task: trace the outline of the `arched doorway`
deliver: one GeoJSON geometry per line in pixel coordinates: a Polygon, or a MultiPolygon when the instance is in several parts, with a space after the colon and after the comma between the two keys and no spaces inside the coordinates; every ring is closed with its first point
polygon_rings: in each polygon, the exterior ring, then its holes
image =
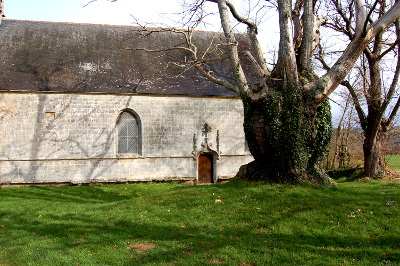
{"type": "Polygon", "coordinates": [[[214,164],[213,155],[208,153],[203,154],[199,155],[198,160],[198,184],[202,184],[213,183],[214,164]]]}

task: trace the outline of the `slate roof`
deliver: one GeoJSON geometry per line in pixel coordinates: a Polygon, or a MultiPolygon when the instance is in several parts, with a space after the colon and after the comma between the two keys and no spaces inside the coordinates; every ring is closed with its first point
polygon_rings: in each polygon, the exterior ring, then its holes
{"type": "MultiPolygon", "coordinates": [[[[188,53],[181,50],[151,53],[134,49],[137,48],[159,49],[167,47],[174,47],[184,42],[183,35],[171,32],[153,33],[146,37],[139,33],[140,28],[128,26],[115,26],[41,22],[4,20],[0,26],[0,90],[45,91],[77,92],[136,93],[191,95],[238,96],[234,93],[209,81],[192,68],[183,68],[170,63],[173,62],[183,62],[189,58],[188,53]]],[[[194,42],[202,49],[207,49],[211,41],[221,40],[222,33],[200,32],[194,32],[194,42]]],[[[228,61],[214,61],[211,69],[217,76],[229,78],[231,73],[228,61]]],[[[246,38],[242,38],[240,46],[246,48],[246,38]]],[[[214,51],[219,56],[223,56],[223,50],[219,49],[214,51]]]]}

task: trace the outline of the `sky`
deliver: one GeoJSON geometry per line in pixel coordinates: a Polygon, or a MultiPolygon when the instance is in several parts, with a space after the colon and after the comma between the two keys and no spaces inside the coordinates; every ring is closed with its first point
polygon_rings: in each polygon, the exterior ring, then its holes
{"type": "Polygon", "coordinates": [[[145,20],[150,18],[154,20],[162,17],[161,13],[173,13],[181,10],[178,0],[150,0],[146,1],[132,0],[119,0],[113,2],[109,0],[98,0],[88,4],[91,0],[4,0],[4,7],[6,18],[9,19],[60,22],[70,22],[100,24],[121,25],[131,25],[134,21],[132,16],[145,20]]]}
{"type": "MultiPolygon", "coordinates": [[[[116,25],[135,25],[135,18],[142,24],[149,24],[152,26],[175,26],[181,19],[182,3],[186,0],[149,0],[145,1],[141,0],[79,0],[3,0],[6,19],[61,22],[67,22],[116,25]]],[[[269,23],[267,28],[264,32],[262,27],[259,28],[259,37],[263,43],[270,45],[278,45],[272,42],[278,39],[273,37],[279,32],[276,30],[272,30],[271,24],[277,24],[277,19],[270,15],[265,21],[269,23]],[[274,23],[270,23],[272,19],[274,23]]],[[[214,15],[204,27],[200,30],[221,31],[218,15],[214,15]]],[[[238,8],[249,8],[242,3],[247,1],[239,0],[231,0],[235,3],[239,3],[238,8]]],[[[215,3],[207,3],[208,6],[214,8],[215,3]]],[[[244,27],[238,31],[245,32],[246,28],[244,27]]]]}

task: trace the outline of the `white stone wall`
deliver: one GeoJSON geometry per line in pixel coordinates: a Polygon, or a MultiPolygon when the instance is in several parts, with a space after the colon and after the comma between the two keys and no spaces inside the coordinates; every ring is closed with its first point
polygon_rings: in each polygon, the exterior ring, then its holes
{"type": "Polygon", "coordinates": [[[0,133],[2,137],[0,144],[0,183],[22,183],[71,182],[75,183],[165,180],[197,180],[197,156],[203,146],[205,136],[201,129],[204,124],[208,123],[212,129],[208,136],[209,143],[212,150],[219,151],[219,158],[216,162],[215,171],[215,180],[234,176],[241,165],[253,159],[245,149],[245,140],[243,130],[243,108],[239,98],[144,95],[134,95],[50,93],[1,92],[0,97],[0,133]],[[118,156],[116,149],[116,119],[123,109],[130,109],[137,113],[140,118],[142,127],[142,156],[118,156]],[[216,140],[219,132],[219,146],[216,140]]]}

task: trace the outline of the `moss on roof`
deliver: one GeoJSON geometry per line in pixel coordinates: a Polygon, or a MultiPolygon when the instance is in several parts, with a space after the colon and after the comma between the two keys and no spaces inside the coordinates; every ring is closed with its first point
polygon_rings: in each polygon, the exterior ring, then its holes
{"type": "MultiPolygon", "coordinates": [[[[0,90],[54,91],[71,92],[145,93],[156,94],[215,95],[236,96],[236,94],[224,88],[209,81],[203,77],[194,68],[178,66],[172,62],[184,62],[190,58],[186,51],[174,50],[162,52],[146,52],[135,48],[160,49],[177,46],[185,42],[182,34],[171,32],[160,32],[144,36],[138,27],[58,23],[4,20],[0,27],[0,90]]],[[[211,42],[221,42],[222,33],[200,32],[194,32],[194,41],[200,49],[207,49],[211,42]]],[[[226,78],[232,77],[228,61],[214,61],[210,69],[218,76],[226,78]]],[[[213,56],[223,56],[224,52],[221,48],[213,50],[213,56]]]]}

